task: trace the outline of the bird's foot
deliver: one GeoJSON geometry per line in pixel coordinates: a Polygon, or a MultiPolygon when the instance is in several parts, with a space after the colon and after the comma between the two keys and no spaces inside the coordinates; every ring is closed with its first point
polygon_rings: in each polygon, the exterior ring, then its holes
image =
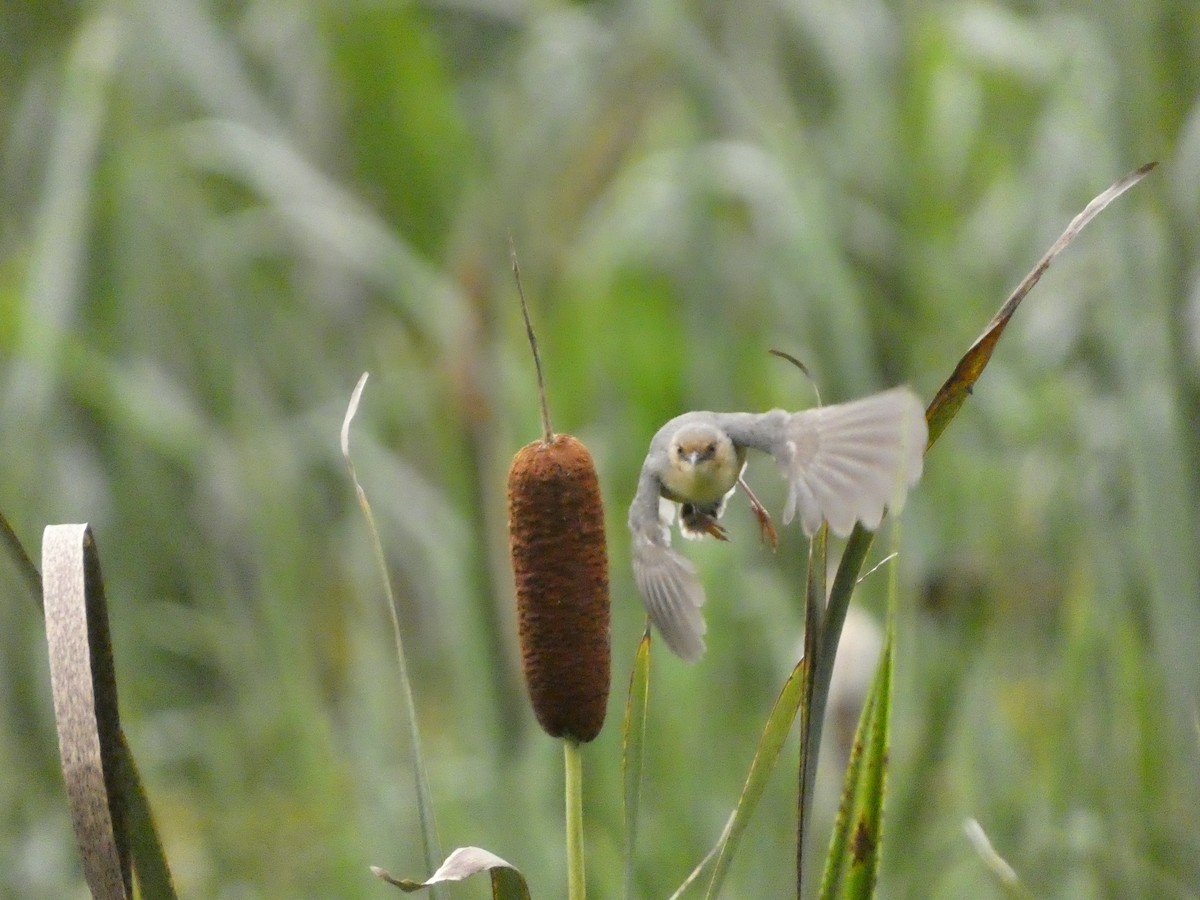
{"type": "Polygon", "coordinates": [[[706,534],[718,540],[728,542],[730,538],[726,529],[720,525],[716,517],[690,504],[686,503],[681,506],[680,518],[681,528],[685,536],[699,539],[706,534]]]}
{"type": "Polygon", "coordinates": [[[741,487],[746,494],[752,510],[758,521],[760,529],[760,537],[763,543],[769,545],[773,551],[777,549],[778,541],[778,536],[770,515],[754,494],[743,478],[739,477],[737,485],[741,487]]]}
{"type": "Polygon", "coordinates": [[[778,541],[778,536],[770,515],[761,505],[752,505],[752,509],[758,521],[760,529],[760,537],[763,544],[768,544],[773,551],[777,549],[778,541]]]}

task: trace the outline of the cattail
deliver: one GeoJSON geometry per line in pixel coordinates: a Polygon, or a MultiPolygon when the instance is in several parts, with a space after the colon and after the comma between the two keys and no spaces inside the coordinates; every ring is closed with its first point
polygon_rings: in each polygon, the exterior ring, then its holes
{"type": "MultiPolygon", "coordinates": [[[[586,743],[596,737],[604,723],[610,680],[610,620],[607,557],[603,509],[595,467],[586,446],[570,435],[554,435],[550,425],[536,343],[522,292],[522,309],[537,370],[544,433],[542,438],[523,447],[514,458],[508,477],[508,509],[511,559],[514,573],[519,637],[525,679],[537,720],[549,735],[586,743]]],[[[520,293],[519,273],[514,253],[513,267],[520,293]]]]}
{"type": "Polygon", "coordinates": [[[606,544],[599,486],[592,459],[585,446],[571,435],[555,435],[549,442],[538,440],[523,447],[515,456],[508,478],[510,545],[517,599],[518,627],[524,673],[537,720],[550,735],[588,742],[598,734],[604,722],[610,681],[610,623],[606,544]]]}

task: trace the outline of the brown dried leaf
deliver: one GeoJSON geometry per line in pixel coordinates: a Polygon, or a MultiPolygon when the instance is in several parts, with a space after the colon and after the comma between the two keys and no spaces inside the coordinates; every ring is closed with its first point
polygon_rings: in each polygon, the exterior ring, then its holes
{"type": "Polygon", "coordinates": [[[928,407],[926,415],[929,427],[929,447],[933,444],[956,414],[989,361],[993,351],[1006,326],[1024,298],[1039,280],[1056,257],[1071,243],[1084,227],[1113,201],[1145,177],[1158,163],[1151,162],[1128,174],[1092,200],[1070,223],[1062,234],[1007,299],[979,337],[962,358],[928,407]]]}

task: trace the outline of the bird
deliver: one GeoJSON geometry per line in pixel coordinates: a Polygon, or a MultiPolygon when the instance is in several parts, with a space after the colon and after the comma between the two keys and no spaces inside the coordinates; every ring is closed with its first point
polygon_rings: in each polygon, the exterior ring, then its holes
{"type": "Polygon", "coordinates": [[[791,412],[777,408],[763,413],[691,411],[666,422],[651,439],[628,515],[634,580],[648,615],[669,648],[686,662],[697,662],[705,651],[704,591],[692,562],[672,546],[671,531],[677,515],[683,537],[729,539],[719,521],[732,494],[742,486],[758,519],[764,541],[775,543],[775,531],[769,515],[742,478],[750,449],[773,456],[788,486],[782,519],[785,526],[798,517],[805,536],[811,537],[824,521],[838,537],[846,537],[858,522],[870,531],[878,528],[887,507],[898,514],[908,492],[920,478],[928,436],[923,406],[911,389],[901,386],[852,401],[791,412]]]}

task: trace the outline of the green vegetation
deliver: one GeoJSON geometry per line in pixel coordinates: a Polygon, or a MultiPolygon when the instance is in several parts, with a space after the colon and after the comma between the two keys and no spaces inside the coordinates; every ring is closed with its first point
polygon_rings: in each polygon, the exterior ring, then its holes
{"type": "MultiPolygon", "coordinates": [[[[622,703],[644,622],[629,572],[623,519],[649,435],[680,410],[808,406],[813,388],[769,347],[802,359],[829,403],[904,381],[929,400],[1005,296],[1088,199],[1147,159],[1161,168],[1088,228],[1029,297],[906,506],[897,580],[890,760],[880,886],[893,897],[1190,897],[1200,893],[1200,553],[1200,20],[1187,2],[855,3],[395,4],[391,3],[106,2],[6,4],[0,14],[0,508],[36,560],[43,525],[90,521],[102,553],[124,725],[182,897],[396,897],[367,867],[423,879],[427,873],[393,640],[369,539],[337,442],[347,398],[362,370],[373,374],[354,426],[354,462],[375,513],[394,583],[442,846],[482,845],[522,869],[535,899],[561,896],[566,883],[560,748],[537,728],[520,683],[504,512],[505,473],[515,450],[540,434],[535,382],[508,261],[512,233],[536,322],[555,425],[586,442],[599,470],[610,534],[614,682],[605,731],[583,749],[588,891],[596,899],[623,894],[622,703]],[[967,820],[979,822],[998,857],[987,857],[967,820]]],[[[775,555],[759,546],[755,520],[736,502],[726,517],[734,542],[687,547],[708,589],[709,654],[693,668],[656,653],[644,738],[634,897],[666,898],[716,842],[738,798],[764,723],[801,650],[806,543],[789,527],[775,555]]],[[[41,617],[18,566],[1,557],[0,594],[0,897],[63,898],[82,885],[58,764],[41,617]]],[[[795,739],[791,739],[727,872],[725,897],[788,897],[794,889],[795,739]]],[[[818,779],[812,853],[822,855],[835,817],[840,759],[828,749],[818,779]]],[[[778,511],[782,487],[767,462],[747,472],[760,498],[778,511]]],[[[856,594],[882,621],[890,575],[870,575],[856,594]]],[[[448,890],[448,896],[486,896],[486,883],[448,890]]]]}

